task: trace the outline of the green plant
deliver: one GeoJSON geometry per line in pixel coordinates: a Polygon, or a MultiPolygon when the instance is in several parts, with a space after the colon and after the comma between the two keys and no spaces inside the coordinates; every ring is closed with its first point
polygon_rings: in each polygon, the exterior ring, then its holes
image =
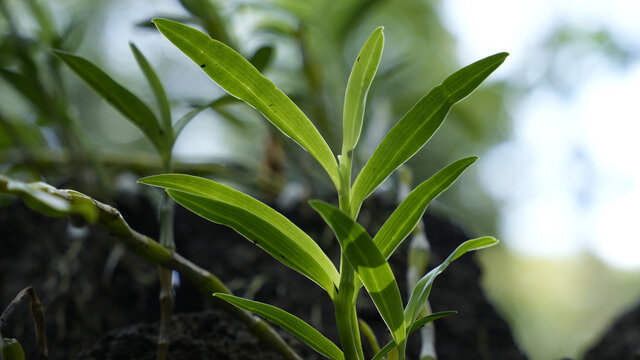
{"type": "MultiPolygon", "coordinates": [[[[173,168],[172,150],[178,137],[186,125],[197,115],[202,111],[220,102],[230,101],[225,98],[219,99],[208,104],[200,106],[189,112],[176,121],[172,121],[170,102],[159,78],[149,62],[137,47],[131,42],[130,47],[137,62],[145,76],[151,88],[156,100],[159,117],[141,100],[137,96],[115,81],[97,66],[84,58],[59,50],[53,52],[102,97],[124,116],[139,128],[150,141],[161,158],[164,172],[171,172],[173,168]]],[[[161,322],[159,340],[159,359],[166,359],[169,343],[167,333],[174,302],[173,295],[171,270],[159,267],[161,288],[160,293],[161,315],[161,322]]],[[[165,192],[160,209],[160,243],[171,251],[175,250],[174,230],[174,203],[165,192]]],[[[257,66],[264,66],[268,60],[269,54],[266,60],[260,51],[256,56],[257,66]]]]}
{"type": "MultiPolygon", "coordinates": [[[[151,238],[132,229],[118,210],[112,207],[75,190],[59,189],[42,182],[25,183],[0,175],[0,194],[19,196],[30,209],[52,217],[71,217],[76,224],[84,223],[97,225],[107,232],[141,258],[166,269],[177,271],[202,293],[207,295],[216,292],[232,294],[230,290],[213,274],[198,266],[176,252],[169,250],[151,238]]],[[[266,322],[241,309],[221,301],[223,309],[244,323],[256,337],[276,350],[287,359],[296,360],[301,359],[266,322]]],[[[27,296],[31,297],[32,303],[31,307],[37,330],[37,339],[43,352],[47,351],[46,346],[42,308],[32,288],[27,288],[19,294],[9,307],[0,315],[0,332],[16,303],[27,296]]],[[[6,351],[19,352],[19,344],[15,341],[2,343],[3,338],[0,333],[0,348],[8,347],[6,351]]]]}
{"type": "Polygon", "coordinates": [[[458,247],[445,261],[418,281],[405,308],[396,281],[387,261],[397,247],[412,231],[423,215],[429,202],[452,184],[463,171],[477,159],[473,157],[457,160],[414,189],[397,208],[373,238],[356,221],[363,202],[400,166],[422,148],[440,126],[452,106],[475,90],[506,58],[506,53],[495,54],[472,64],[454,73],[429,92],[393,127],[352,182],[352,156],[361,132],[367,94],[380,60],[384,41],[382,28],[376,29],[366,42],[357,57],[348,81],[344,104],[342,153],[336,158],[314,125],[289,98],[240,55],[224,44],[195,29],[169,20],[155,19],[155,23],[160,32],[189,57],[219,85],[231,95],[244,101],[259,111],[281,131],[309,152],[326,171],[338,194],[339,208],[321,201],[311,201],[311,205],[334,231],[342,249],[339,270],[309,236],[282,215],[260,201],[227,186],[202,178],[180,174],[166,174],[142,178],[141,183],[161,187],[179,204],[207,219],[231,227],[281,262],[309,278],[325,290],[333,302],[342,349],[297,317],[273,306],[225,294],[215,296],[272,321],[298,337],[319,353],[333,359],[364,359],[356,307],[359,290],[364,285],[391,333],[392,340],[372,358],[379,359],[391,351],[400,359],[404,359],[407,336],[428,322],[451,313],[438,313],[423,317],[418,316],[428,298],[434,279],[453,261],[466,252],[494,245],[498,241],[490,236],[467,241],[458,247]]]}

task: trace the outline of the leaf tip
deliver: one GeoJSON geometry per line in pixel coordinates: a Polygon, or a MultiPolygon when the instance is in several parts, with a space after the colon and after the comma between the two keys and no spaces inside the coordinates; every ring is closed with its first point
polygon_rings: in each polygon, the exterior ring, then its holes
{"type": "Polygon", "coordinates": [[[153,175],[152,176],[148,176],[141,178],[137,180],[137,183],[148,185],[153,185],[153,179],[157,176],[153,175]]]}
{"type": "Polygon", "coordinates": [[[323,201],[315,199],[311,199],[313,200],[309,200],[308,203],[313,209],[317,211],[325,205],[326,203],[323,201]]]}

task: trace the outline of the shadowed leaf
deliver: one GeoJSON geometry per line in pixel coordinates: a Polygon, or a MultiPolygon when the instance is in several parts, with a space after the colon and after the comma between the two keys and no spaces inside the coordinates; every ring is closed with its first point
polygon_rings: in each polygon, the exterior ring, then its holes
{"type": "Polygon", "coordinates": [[[148,137],[157,149],[165,156],[169,153],[170,149],[167,138],[156,117],[146,104],[145,104],[136,96],[115,81],[95,65],[82,57],[77,56],[58,50],[54,50],[54,53],[62,60],[79,76],[118,111],[142,130],[144,134],[148,137]]]}
{"type": "Polygon", "coordinates": [[[343,352],[332,342],[311,326],[297,317],[285,311],[274,306],[230,295],[226,294],[217,293],[213,295],[242,309],[256,314],[277,325],[295,336],[321,354],[335,360],[344,360],[343,352]]]}
{"type": "Polygon", "coordinates": [[[341,245],[343,252],[357,273],[391,332],[396,342],[403,343],[406,336],[404,318],[402,310],[403,306],[399,289],[394,276],[388,263],[371,238],[364,229],[350,218],[345,213],[329,204],[321,201],[314,200],[309,203],[323,218],[333,230],[341,245]]]}
{"type": "MultiPolygon", "coordinates": [[[[437,312],[421,318],[416,321],[407,332],[407,336],[410,335],[428,323],[441,318],[445,317],[450,316],[457,313],[456,311],[444,311],[442,312],[437,312]]],[[[392,340],[379,350],[371,360],[379,360],[389,352],[395,348],[396,348],[396,343],[392,340]]]]}
{"type": "Polygon", "coordinates": [[[136,60],[148,81],[158,104],[162,121],[162,126],[167,135],[168,136],[172,137],[172,128],[170,104],[163,86],[159,78],[148,61],[135,45],[136,44],[130,43],[130,47],[136,60]]]}

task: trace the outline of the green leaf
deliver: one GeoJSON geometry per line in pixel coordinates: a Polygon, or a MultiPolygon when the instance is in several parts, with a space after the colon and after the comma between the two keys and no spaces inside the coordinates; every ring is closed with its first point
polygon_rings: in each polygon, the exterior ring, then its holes
{"type": "Polygon", "coordinates": [[[40,147],[46,147],[47,143],[46,139],[42,132],[42,127],[27,122],[10,120],[5,118],[0,115],[0,148],[19,147],[25,147],[26,149],[30,149],[40,147]]]}
{"type": "MultiPolygon", "coordinates": [[[[410,335],[428,323],[438,319],[452,315],[457,313],[457,311],[444,311],[442,312],[437,312],[421,318],[416,321],[411,327],[408,331],[407,336],[410,335]]],[[[394,340],[390,340],[383,348],[379,350],[371,360],[379,360],[389,352],[397,346],[394,340]]]]}
{"type": "Polygon", "coordinates": [[[181,174],[164,174],[140,179],[140,183],[166,188],[170,196],[184,207],[209,220],[232,228],[284,264],[306,276],[326,290],[332,298],[335,291],[334,285],[339,284],[339,275],[334,265],[311,238],[285,217],[265,204],[241,192],[207,179],[181,174]]]}
{"type": "Polygon", "coordinates": [[[453,105],[467,96],[477,88],[493,71],[499,67],[508,55],[507,53],[499,53],[478,61],[465,67],[451,75],[427,94],[393,127],[376,149],[357,177],[352,188],[352,209],[356,215],[363,201],[396,169],[421,149],[440,126],[453,105]]]}
{"type": "Polygon", "coordinates": [[[249,60],[249,61],[258,71],[262,72],[270,62],[273,57],[274,51],[274,47],[268,45],[258,48],[249,60]]]}
{"type": "Polygon", "coordinates": [[[339,174],[336,159],[327,144],[313,124],[295,104],[267,78],[261,75],[259,71],[244,58],[228,46],[191,27],[164,19],[155,19],[154,22],[162,34],[195,62],[210,77],[227,92],[231,95],[244,101],[259,111],[281,131],[299,144],[311,154],[323,167],[335,184],[339,184],[339,174]]]}
{"type": "Polygon", "coordinates": [[[389,258],[395,250],[402,242],[413,230],[422,217],[426,209],[429,202],[446,190],[461,174],[465,169],[477,160],[477,157],[469,157],[455,162],[446,167],[414,189],[396,209],[380,229],[374,238],[374,242],[381,251],[385,258],[389,258]]]}
{"type": "Polygon", "coordinates": [[[136,96],[116,82],[94,64],[83,58],[69,53],[54,49],[54,53],[62,60],[79,76],[118,111],[138,127],[139,127],[164,157],[170,152],[168,139],[158,120],[151,110],[136,96]]]}
{"type": "Polygon", "coordinates": [[[345,155],[354,149],[360,136],[368,92],[378,67],[382,54],[384,42],[383,27],[378,27],[370,36],[360,51],[353,66],[348,82],[345,97],[343,113],[343,143],[342,154],[345,155]]]}
{"type": "Polygon", "coordinates": [[[219,293],[215,293],[214,296],[226,301],[239,308],[253,313],[264,318],[280,327],[295,336],[321,354],[335,360],[344,360],[343,352],[332,342],[311,326],[297,317],[283,310],[271,305],[242,298],[227,294],[219,293]]]}
{"type": "Polygon", "coordinates": [[[25,360],[25,356],[23,348],[17,340],[12,338],[3,338],[5,339],[0,339],[0,343],[1,347],[0,352],[1,356],[0,357],[5,360],[25,360]]]}
{"type": "Polygon", "coordinates": [[[433,269],[422,278],[416,285],[411,295],[408,303],[405,309],[405,322],[407,326],[412,326],[422,307],[426,302],[430,293],[431,288],[436,277],[441,273],[455,260],[467,252],[492,246],[500,242],[492,237],[482,237],[475,239],[469,240],[460,245],[444,262],[437,267],[433,269]]]}
{"type": "Polygon", "coordinates": [[[182,131],[187,124],[200,113],[205,110],[211,107],[216,101],[197,107],[187,113],[177,120],[173,127],[174,137],[174,143],[182,131]]]}
{"type": "Polygon", "coordinates": [[[98,219],[98,211],[93,200],[87,196],[74,190],[68,190],[58,189],[48,184],[41,182],[25,183],[0,175],[0,193],[4,193],[14,195],[22,198],[25,204],[32,209],[52,217],[61,217],[73,215],[78,215],[85,219],[88,223],[95,223],[98,219]]]}
{"type": "Polygon", "coordinates": [[[29,77],[19,73],[6,69],[0,68],[0,76],[9,83],[43,114],[50,114],[53,110],[50,105],[48,98],[44,92],[42,87],[37,78],[29,77]]]}
{"type": "Polygon", "coordinates": [[[384,257],[364,228],[351,219],[347,214],[331,205],[321,201],[314,200],[309,203],[323,218],[333,230],[341,245],[343,252],[355,270],[371,297],[379,312],[383,318],[397,343],[403,343],[406,337],[402,300],[397,283],[389,265],[384,257]]]}
{"type": "Polygon", "coordinates": [[[143,72],[149,83],[153,92],[160,110],[160,117],[162,120],[162,127],[166,134],[166,136],[173,138],[173,135],[170,104],[163,86],[157,74],[153,69],[148,61],[145,57],[134,44],[130,42],[130,47],[138,64],[143,72]]]}

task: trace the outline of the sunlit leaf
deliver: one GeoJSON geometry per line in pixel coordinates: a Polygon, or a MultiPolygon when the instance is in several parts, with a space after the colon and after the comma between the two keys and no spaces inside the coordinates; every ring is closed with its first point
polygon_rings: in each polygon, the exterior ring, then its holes
{"type": "Polygon", "coordinates": [[[283,310],[271,305],[234,296],[227,294],[217,293],[213,295],[242,309],[253,313],[266,319],[292,334],[321,354],[335,360],[344,360],[343,352],[332,342],[311,326],[297,317],[283,310]]]}
{"type": "Polygon", "coordinates": [[[343,142],[342,155],[346,154],[354,149],[360,136],[368,92],[378,67],[382,53],[384,42],[383,28],[379,27],[373,32],[360,51],[353,66],[348,82],[345,97],[343,113],[343,142]]]}
{"type": "Polygon", "coordinates": [[[184,207],[211,221],[231,227],[246,238],[266,251],[279,261],[311,279],[327,291],[332,297],[339,280],[339,275],[334,265],[311,238],[285,217],[265,204],[247,195],[226,186],[204,178],[179,174],[165,174],[139,179],[140,183],[166,188],[170,196],[184,207]]]}
{"type": "Polygon", "coordinates": [[[165,155],[170,151],[165,133],[152,111],[136,96],[115,81],[95,65],[82,57],[76,56],[66,52],[55,50],[55,54],[61,59],[79,76],[110,104],[143,131],[143,132],[160,152],[165,155]]]}
{"type": "Polygon", "coordinates": [[[389,265],[384,257],[364,228],[351,219],[348,215],[331,205],[321,201],[314,200],[309,203],[318,212],[333,230],[341,245],[342,250],[353,267],[367,290],[397,343],[403,343],[406,337],[402,300],[397,283],[389,265]]]}
{"type": "Polygon", "coordinates": [[[439,195],[451,185],[469,165],[476,161],[477,157],[469,157],[455,162],[446,167],[414,189],[396,209],[380,229],[374,238],[375,243],[385,257],[389,258],[395,250],[402,242],[413,230],[422,217],[430,201],[439,195]]]}
{"type": "MultiPolygon", "coordinates": [[[[407,336],[410,335],[428,323],[438,319],[452,315],[458,313],[455,311],[442,311],[444,312],[439,312],[428,315],[419,319],[409,328],[407,332],[407,336]]],[[[371,360],[379,360],[389,352],[395,348],[396,348],[396,344],[394,340],[390,340],[383,348],[379,350],[371,360]]]]}
{"type": "Polygon", "coordinates": [[[261,75],[259,71],[245,59],[231,48],[219,41],[213,39],[204,33],[184,25],[164,19],[155,19],[154,22],[163,35],[194,61],[209,76],[229,94],[244,101],[259,111],[280,130],[307,150],[323,167],[335,184],[339,184],[338,166],[335,158],[329,147],[313,124],[295,104],[267,78],[261,75]]]}
{"type": "Polygon", "coordinates": [[[413,326],[420,311],[426,302],[430,293],[435,278],[441,273],[455,260],[467,252],[492,246],[500,242],[492,237],[482,237],[475,239],[469,240],[457,247],[444,262],[425,275],[416,285],[411,295],[408,303],[405,309],[405,321],[408,326],[413,326]]]}
{"type": "Polygon", "coordinates": [[[147,59],[133,43],[130,43],[130,47],[138,64],[143,72],[149,83],[158,104],[162,121],[162,128],[168,136],[173,136],[170,104],[163,86],[158,76],[151,66],[147,59]]]}
{"type": "Polygon", "coordinates": [[[356,214],[365,198],[369,196],[391,173],[421,149],[440,126],[453,105],[467,96],[477,88],[493,71],[499,67],[508,55],[507,53],[498,53],[467,66],[451,75],[440,84],[434,88],[411,109],[390,131],[376,149],[355,180],[352,190],[352,211],[356,214]]]}

